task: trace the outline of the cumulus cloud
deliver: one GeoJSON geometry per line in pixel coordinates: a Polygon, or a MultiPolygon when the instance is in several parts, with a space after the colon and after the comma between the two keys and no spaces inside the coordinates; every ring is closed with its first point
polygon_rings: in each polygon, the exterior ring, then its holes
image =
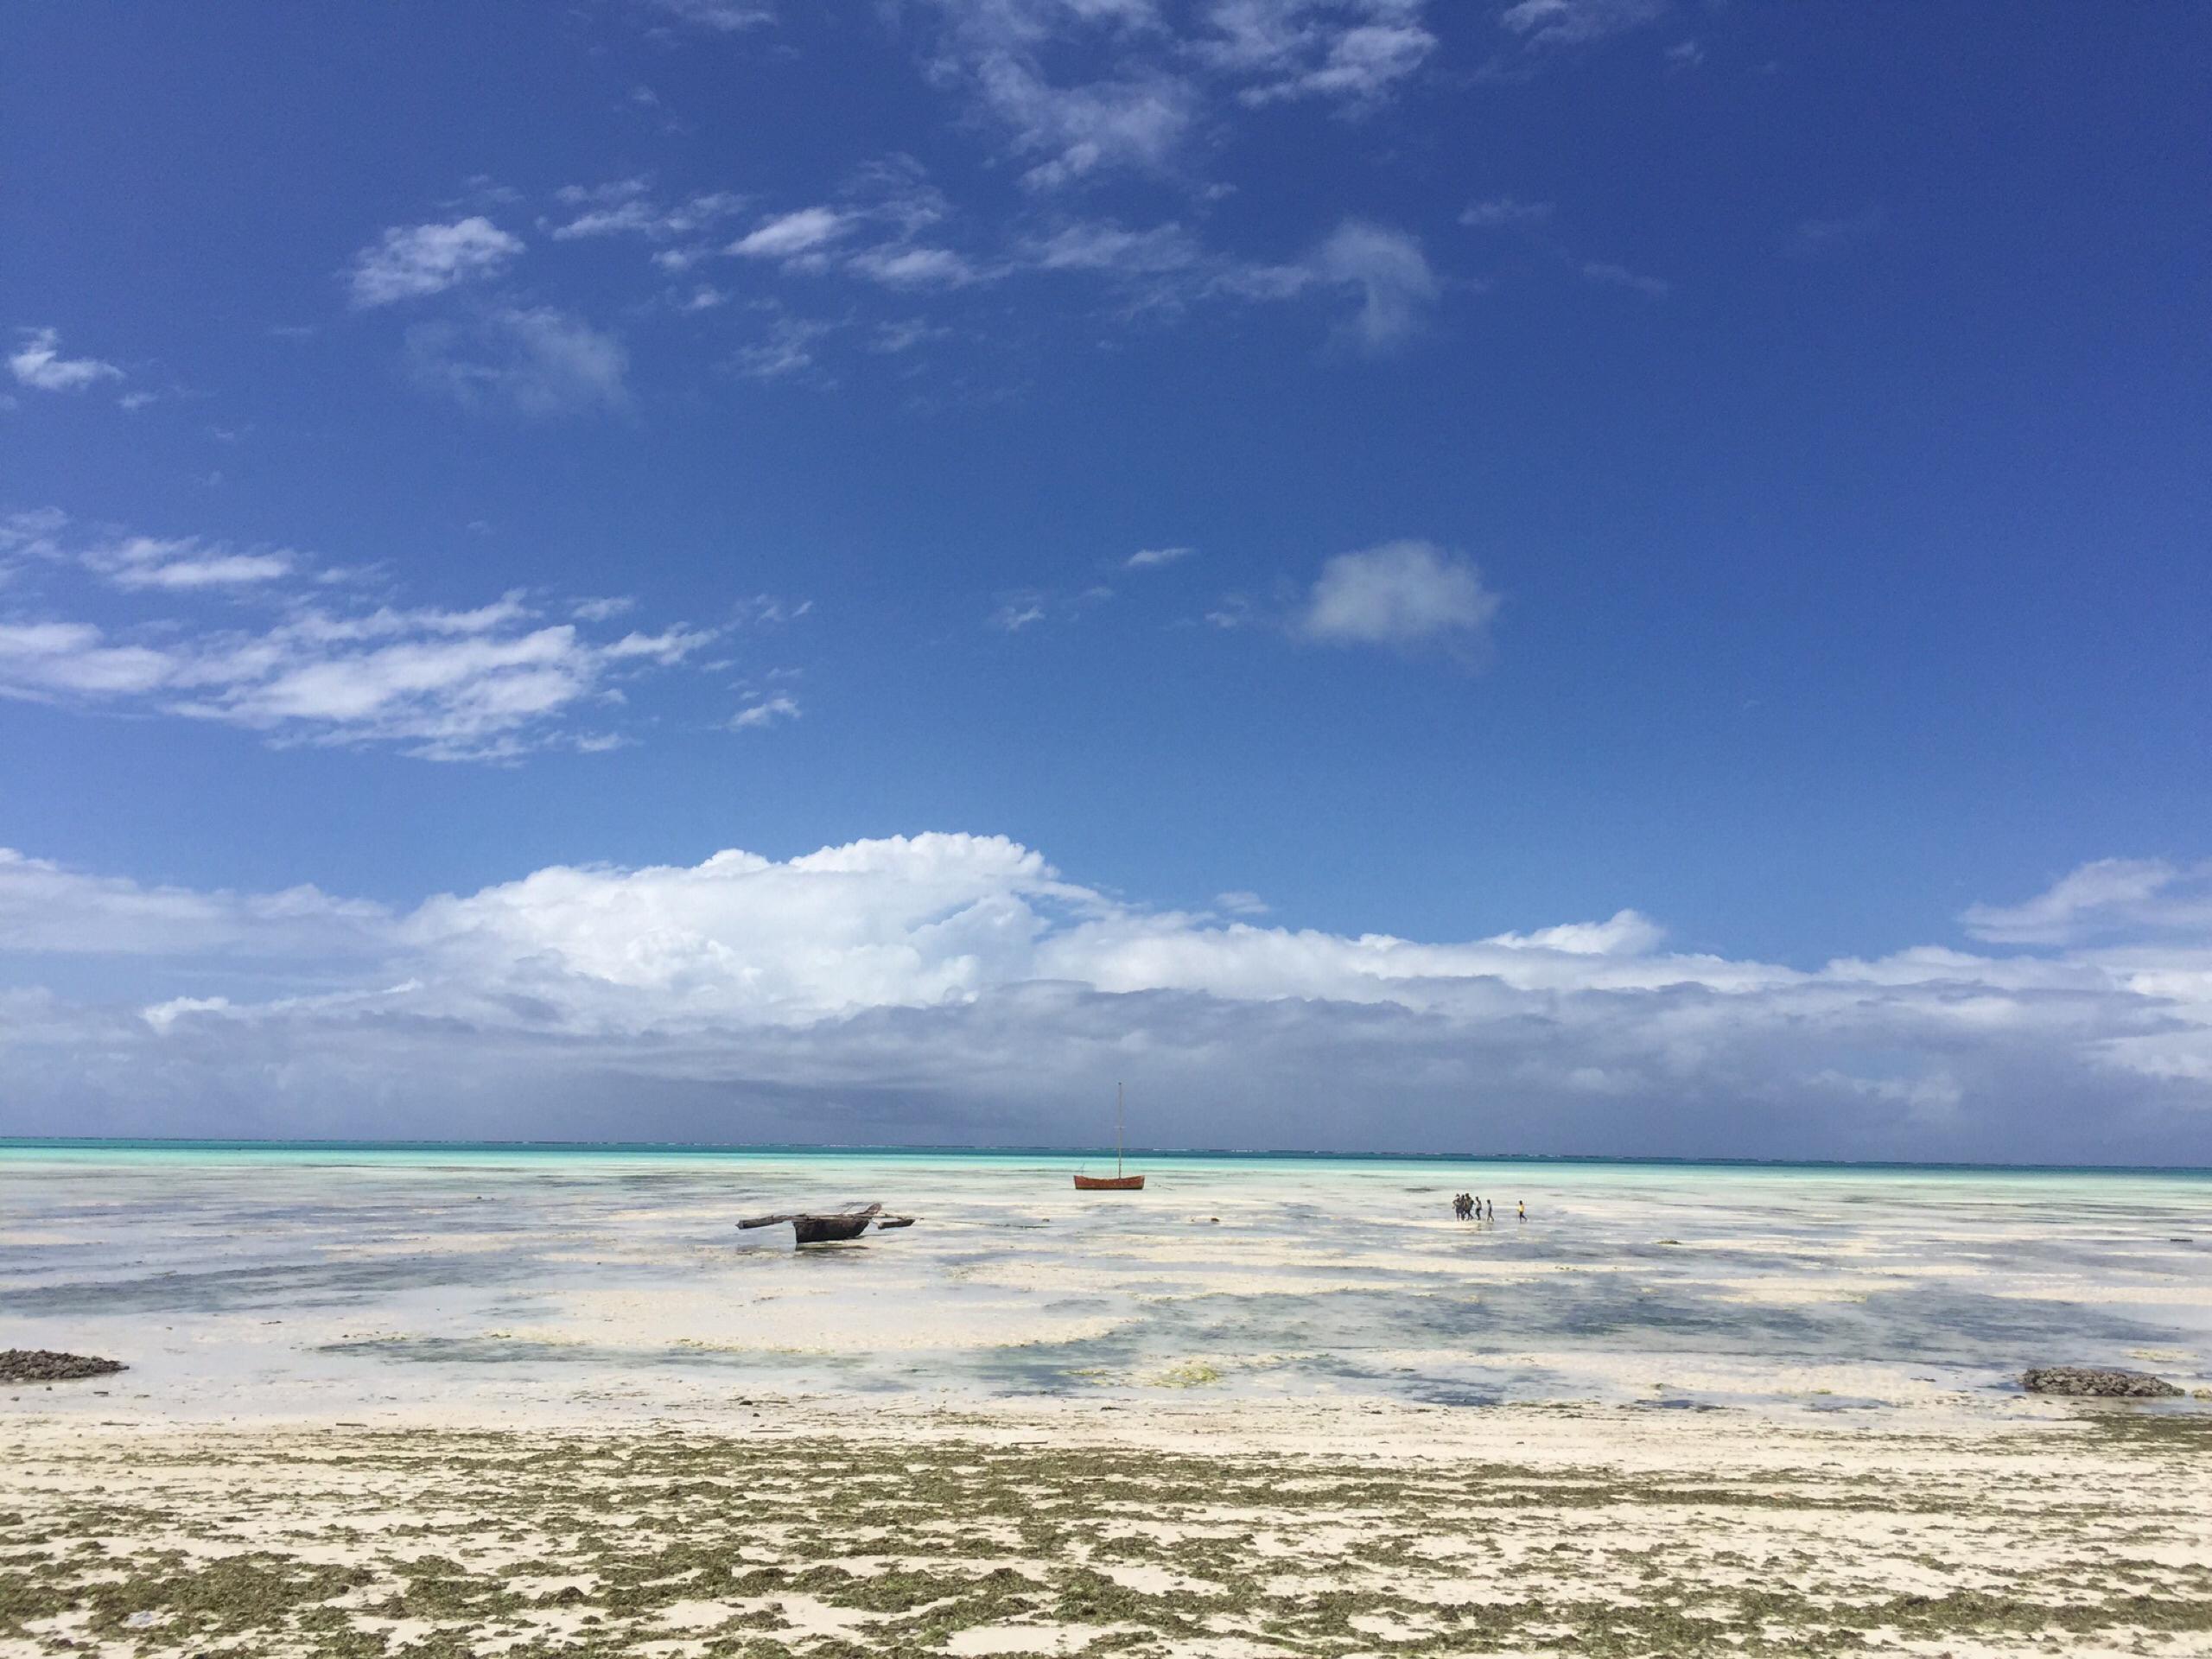
{"type": "Polygon", "coordinates": [[[24,331],[22,343],[8,359],[10,370],[17,383],[38,390],[52,391],[84,391],[106,381],[122,378],[124,372],[114,365],[92,358],[66,359],[61,354],[60,335],[54,328],[44,327],[24,331]]]}
{"type": "Polygon", "coordinates": [[[357,254],[348,276],[353,305],[364,309],[436,294],[462,283],[494,276],[524,249],[524,243],[479,214],[447,224],[432,223],[387,229],[378,242],[357,254]]]}
{"type": "Polygon", "coordinates": [[[626,408],[628,353],[618,338],[595,330],[578,316],[553,308],[501,307],[464,323],[433,321],[416,325],[407,332],[407,367],[417,384],[473,410],[505,410],[535,418],[626,408]]]}
{"type": "MultiPolygon", "coordinates": [[[[158,888],[0,854],[0,943],[22,984],[49,955],[98,953],[158,969],[159,994],[132,1004],[67,1003],[44,991],[0,995],[0,1058],[11,1079],[3,1127],[25,1133],[59,1121],[203,1134],[251,1123],[258,1132],[665,1135],[705,1139],[1083,1141],[1104,1079],[1123,1077],[1167,1115],[1146,1139],[1184,1144],[1756,1155],[2204,1160],[2212,1137],[2212,934],[2168,939],[2158,969],[2100,955],[1980,956],[1936,945],[1812,969],[1666,950],[1659,929],[1638,913],[1451,944],[1330,933],[1137,906],[1065,879],[1033,850],[996,836],[929,835],[854,842],[782,861],[730,850],[690,867],[562,867],[403,910],[340,900],[310,887],[264,896],[158,888]]],[[[1221,909],[1256,916],[1251,894],[1229,893],[1221,909]]]]}
{"type": "Polygon", "coordinates": [[[1345,329],[1345,336],[1359,351],[1372,356],[1395,348],[1420,328],[1440,288],[1416,238],[1402,232],[1359,220],[1345,220],[1316,251],[1308,267],[1322,283],[1354,289],[1361,296],[1360,308],[1345,329]]]}
{"type": "Polygon", "coordinates": [[[1400,540],[1334,557],[1326,563],[1300,619],[1300,630],[1309,639],[1330,644],[1386,645],[1404,649],[1440,643],[1464,650],[1480,648],[1500,604],[1472,563],[1422,540],[1400,540]]]}

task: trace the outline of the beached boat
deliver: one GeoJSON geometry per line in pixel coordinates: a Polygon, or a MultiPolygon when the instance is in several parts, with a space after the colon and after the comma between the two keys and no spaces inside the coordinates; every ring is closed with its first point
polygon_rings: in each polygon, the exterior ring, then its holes
{"type": "Polygon", "coordinates": [[[827,1213],[781,1213],[744,1218],[738,1223],[739,1230],[753,1230],[787,1222],[792,1224],[797,1243],[801,1245],[849,1241],[860,1236],[873,1222],[880,1231],[911,1226],[914,1217],[883,1215],[880,1202],[861,1208],[827,1213]]]}
{"type": "Polygon", "coordinates": [[[1146,1178],[1143,1174],[1129,1175],[1123,1173],[1123,1086],[1117,1083],[1116,1104],[1116,1173],[1112,1178],[1077,1173],[1073,1178],[1075,1188],[1079,1191],[1139,1191],[1144,1188],[1146,1178]]]}

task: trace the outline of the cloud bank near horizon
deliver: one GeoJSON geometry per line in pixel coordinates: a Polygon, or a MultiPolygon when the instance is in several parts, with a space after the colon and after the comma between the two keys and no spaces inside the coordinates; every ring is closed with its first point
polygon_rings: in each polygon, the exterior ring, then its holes
{"type": "Polygon", "coordinates": [[[402,909],[299,888],[268,895],[156,887],[0,852],[0,1049],[5,1133],[1090,1144],[1108,1084],[1130,1083],[1144,1142],[1231,1147],[2171,1163],[2212,1162],[2212,936],[2202,922],[2202,873],[2145,861],[2086,867],[2024,905],[1967,912],[1984,938],[2034,938],[2041,950],[1983,955],[1935,945],[1809,969],[1666,950],[1660,928],[1638,913],[1453,944],[1340,935],[1130,905],[1065,879],[1039,854],[1002,837],[931,834],[851,843],[783,861],[728,850],[690,868],[549,867],[517,880],[402,909]],[[2123,890],[2133,935],[2118,938],[2109,895],[2123,890]]]}

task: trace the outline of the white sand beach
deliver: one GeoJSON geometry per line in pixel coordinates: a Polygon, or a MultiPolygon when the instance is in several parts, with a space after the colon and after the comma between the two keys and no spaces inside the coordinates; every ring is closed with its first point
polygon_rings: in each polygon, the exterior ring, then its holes
{"type": "Polygon", "coordinates": [[[2209,1185],[2193,1177],[1159,1160],[1145,1194],[1078,1199],[1063,1160],[1007,1158],[41,1154],[8,1154],[4,1345],[112,1355],[130,1368],[107,1378],[0,1389],[11,1452],[0,1481],[0,1654],[219,1652],[1160,1653],[2203,1652],[2212,1637],[2212,1392],[2211,1250],[2198,1237],[2209,1185]],[[788,1228],[737,1234],[739,1214],[850,1198],[894,1198],[918,1224],[846,1246],[795,1251],[788,1228]],[[2022,1394],[2019,1370],[2048,1362],[2122,1365],[2171,1377],[2179,1400],[2087,1403],[2022,1394]],[[1449,1195],[1474,1185],[1530,1222],[1454,1223],[1449,1195]]]}

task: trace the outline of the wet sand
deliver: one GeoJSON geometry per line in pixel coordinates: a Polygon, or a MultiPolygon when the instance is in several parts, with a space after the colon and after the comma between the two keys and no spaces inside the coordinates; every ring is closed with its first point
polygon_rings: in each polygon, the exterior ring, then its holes
{"type": "Polygon", "coordinates": [[[654,1654],[836,1659],[855,1653],[1181,1655],[2212,1652],[2212,1399],[2087,1404],[2023,1395],[2018,1370],[2046,1362],[2134,1365],[2207,1389],[2212,1296],[2202,1179],[1350,1165],[1167,1165],[1142,1203],[1077,1201],[1050,1160],[563,1159],[0,1160],[0,1344],[115,1354],[122,1375],[0,1389],[0,1653],[654,1654]],[[818,1252],[733,1232],[735,1215],[848,1197],[894,1197],[925,1217],[910,1231],[818,1252]],[[1455,1224],[1450,1192],[1531,1198],[1529,1226],[1455,1224]]]}

